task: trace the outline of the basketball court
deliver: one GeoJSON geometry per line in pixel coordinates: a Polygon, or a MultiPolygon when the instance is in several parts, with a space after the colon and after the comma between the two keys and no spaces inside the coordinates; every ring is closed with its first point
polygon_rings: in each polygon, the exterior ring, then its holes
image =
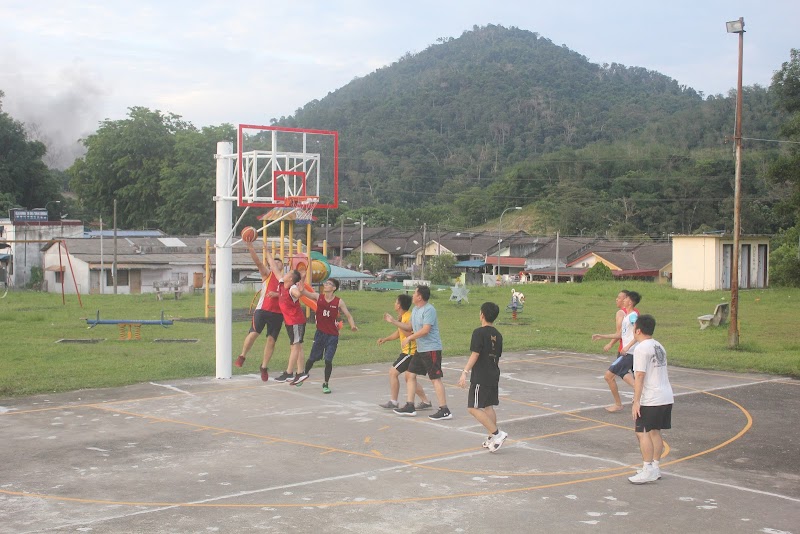
{"type": "MultiPolygon", "coordinates": [[[[499,423],[510,437],[496,454],[483,449],[484,431],[466,411],[466,392],[454,386],[466,357],[444,358],[445,382],[453,420],[434,422],[426,417],[434,411],[418,411],[416,418],[401,417],[377,405],[387,399],[389,363],[352,367],[334,367],[330,395],[322,394],[319,368],[302,387],[261,380],[257,373],[224,379],[205,378],[1,401],[0,433],[3,437],[3,465],[0,480],[0,532],[370,532],[536,532],[798,532],[800,523],[800,469],[798,465],[800,382],[780,377],[670,368],[676,399],[672,430],[664,432],[669,451],[662,461],[662,481],[635,487],[626,480],[641,463],[628,410],[613,415],[603,410],[611,398],[602,376],[609,362],[604,356],[536,350],[503,355],[499,423]]],[[[626,402],[631,389],[622,386],[626,402]]]]}

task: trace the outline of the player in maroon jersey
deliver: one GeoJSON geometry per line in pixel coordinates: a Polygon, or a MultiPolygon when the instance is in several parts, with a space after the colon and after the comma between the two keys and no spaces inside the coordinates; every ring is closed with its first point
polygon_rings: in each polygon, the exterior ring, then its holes
{"type": "MultiPolygon", "coordinates": [[[[357,331],[358,329],[344,301],[333,294],[340,288],[338,280],[331,278],[322,283],[322,294],[303,289],[303,294],[317,302],[317,308],[315,313],[316,325],[316,331],[311,351],[304,370],[305,379],[316,361],[324,358],[325,363],[324,380],[322,387],[323,393],[330,394],[329,381],[332,370],[332,362],[339,342],[339,332],[337,321],[340,312],[345,316],[352,331],[357,331]]],[[[296,385],[300,385],[303,381],[299,381],[296,385]]]]}

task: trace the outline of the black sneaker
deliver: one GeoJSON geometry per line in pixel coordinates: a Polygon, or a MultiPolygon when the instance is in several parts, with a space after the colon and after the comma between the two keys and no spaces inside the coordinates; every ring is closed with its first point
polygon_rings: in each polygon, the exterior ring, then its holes
{"type": "Polygon", "coordinates": [[[430,402],[426,402],[420,401],[420,402],[416,404],[415,409],[418,410],[423,410],[432,409],[432,403],[430,402]]]}
{"type": "Polygon", "coordinates": [[[415,408],[413,403],[407,401],[406,405],[401,408],[396,408],[392,411],[398,415],[414,417],[416,414],[415,408]]]}
{"type": "Polygon", "coordinates": [[[447,420],[452,419],[452,414],[447,407],[442,407],[434,414],[429,416],[429,419],[434,420],[447,420]]]}
{"type": "Polygon", "coordinates": [[[284,371],[283,373],[276,378],[274,380],[278,382],[285,382],[289,379],[293,377],[293,375],[284,371]]]}

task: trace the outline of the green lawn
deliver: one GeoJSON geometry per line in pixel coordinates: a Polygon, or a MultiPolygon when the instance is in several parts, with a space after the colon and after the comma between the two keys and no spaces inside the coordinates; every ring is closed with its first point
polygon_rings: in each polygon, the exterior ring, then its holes
{"type": "MultiPolygon", "coordinates": [[[[179,300],[157,301],[154,295],[84,295],[82,309],[73,294],[63,306],[60,295],[29,292],[10,292],[0,303],[0,397],[123,385],[140,382],[215,375],[215,325],[204,321],[204,295],[185,295],[179,300]],[[87,330],[85,318],[94,317],[99,309],[102,319],[159,319],[162,311],[176,323],[170,328],[142,326],[142,340],[120,341],[117,326],[104,324],[87,330]],[[57,344],[58,339],[106,339],[96,344],[57,344]],[[198,339],[197,343],[153,343],[155,338],[198,339]]],[[[729,292],[687,292],[647,283],[535,284],[517,287],[526,294],[526,305],[515,322],[505,310],[498,321],[507,352],[534,349],[558,349],[601,354],[603,342],[591,343],[590,334],[614,331],[614,298],[621,287],[639,291],[643,296],[639,311],[655,315],[658,323],[654,336],[665,345],[671,365],[733,371],[750,371],[800,377],[800,289],[749,290],[740,292],[740,350],[727,349],[727,327],[699,330],[697,315],[712,313],[716,304],[729,299],[729,292]]],[[[393,361],[400,345],[375,346],[377,338],[391,333],[391,327],[381,319],[384,312],[392,312],[395,292],[341,292],[360,329],[355,334],[345,327],[334,364],[346,365],[393,361]]],[[[471,330],[479,325],[479,305],[491,299],[505,309],[512,289],[472,287],[468,304],[459,305],[449,301],[450,290],[434,291],[431,301],[438,310],[446,357],[468,355],[471,330]]],[[[243,369],[234,368],[235,373],[257,373],[264,339],[257,341],[243,369]]],[[[288,347],[282,334],[270,367],[274,372],[287,364],[288,347]]],[[[233,355],[237,356],[249,324],[244,319],[233,324],[233,355]]],[[[235,294],[233,300],[234,311],[248,309],[254,294],[235,294]]],[[[307,333],[306,355],[314,335],[312,326],[307,333]]]]}

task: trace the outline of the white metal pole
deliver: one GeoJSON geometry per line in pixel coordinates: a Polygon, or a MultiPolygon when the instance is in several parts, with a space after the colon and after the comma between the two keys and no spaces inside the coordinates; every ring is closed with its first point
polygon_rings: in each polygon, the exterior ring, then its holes
{"type": "Polygon", "coordinates": [[[233,159],[226,157],[233,153],[233,145],[229,142],[218,142],[217,147],[216,188],[216,234],[215,253],[216,259],[215,274],[215,330],[216,352],[216,378],[221,379],[232,378],[232,248],[229,239],[232,229],[232,200],[225,200],[229,195],[229,188],[232,178],[233,159]]]}
{"type": "MultiPolygon", "coordinates": [[[[363,276],[364,264],[364,253],[363,249],[364,243],[363,241],[364,237],[364,217],[362,214],[360,222],[360,264],[359,268],[363,276]]],[[[363,290],[363,278],[359,280],[359,290],[363,290]]]]}

